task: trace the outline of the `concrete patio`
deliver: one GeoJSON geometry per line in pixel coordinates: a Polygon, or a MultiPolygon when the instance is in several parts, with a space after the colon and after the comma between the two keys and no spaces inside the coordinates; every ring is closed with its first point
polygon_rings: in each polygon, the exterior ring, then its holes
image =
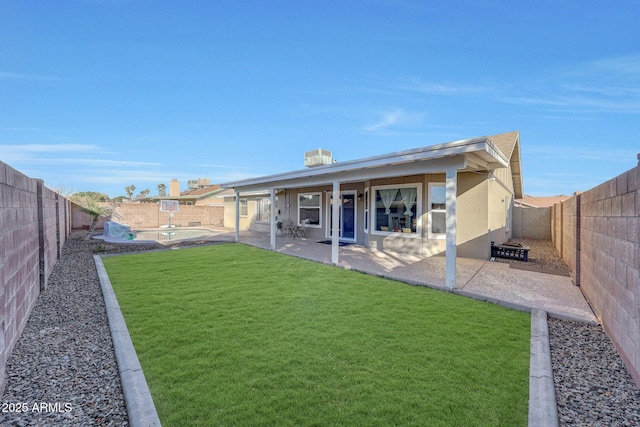
{"type": "MultiPolygon", "coordinates": [[[[520,310],[529,311],[537,309],[546,311],[550,316],[585,322],[597,322],[595,315],[578,287],[574,285],[571,277],[513,268],[508,264],[468,258],[457,258],[457,287],[453,292],[475,299],[487,301],[520,310]]],[[[369,249],[362,246],[353,244],[340,247],[338,266],[415,285],[425,286],[446,291],[445,280],[445,256],[425,257],[369,249]]],[[[285,254],[329,264],[331,263],[331,245],[320,243],[315,239],[294,238],[277,236],[276,241],[276,251],[285,254]]],[[[269,248],[269,234],[246,231],[240,233],[240,242],[265,249],[269,248]]],[[[235,234],[227,229],[220,229],[207,239],[235,241],[235,234]]]]}

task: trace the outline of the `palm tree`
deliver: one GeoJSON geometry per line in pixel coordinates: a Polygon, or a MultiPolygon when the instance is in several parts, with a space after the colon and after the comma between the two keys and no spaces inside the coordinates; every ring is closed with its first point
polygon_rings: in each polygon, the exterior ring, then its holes
{"type": "Polygon", "coordinates": [[[126,187],[125,190],[130,201],[132,200],[132,196],[134,192],[136,187],[132,183],[132,185],[126,187]]]}
{"type": "Polygon", "coordinates": [[[157,185],[158,191],[159,196],[166,196],[166,185],[162,183],[161,183],[157,185]]]}

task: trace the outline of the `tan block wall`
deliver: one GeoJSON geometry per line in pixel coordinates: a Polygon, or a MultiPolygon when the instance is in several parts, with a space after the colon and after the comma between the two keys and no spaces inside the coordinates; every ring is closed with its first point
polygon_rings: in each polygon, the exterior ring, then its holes
{"type": "Polygon", "coordinates": [[[552,242],[557,252],[562,256],[562,214],[561,203],[557,203],[551,207],[551,236],[552,242]]]}
{"type": "MultiPolygon", "coordinates": [[[[96,228],[103,228],[105,222],[109,220],[128,225],[133,229],[153,228],[157,228],[163,225],[167,225],[169,220],[168,213],[159,211],[159,204],[123,203],[116,207],[110,218],[101,218],[96,228]]],[[[223,226],[224,208],[220,206],[212,206],[180,205],[179,212],[176,212],[171,219],[171,224],[181,227],[196,226],[223,226]]],[[[73,229],[89,228],[92,220],[90,216],[82,211],[80,207],[74,205],[73,212],[73,229]]]]}
{"type": "Polygon", "coordinates": [[[539,240],[551,240],[552,237],[551,222],[552,209],[548,207],[514,207],[513,214],[513,238],[527,238],[539,240]]]}
{"type": "Polygon", "coordinates": [[[592,306],[636,381],[640,384],[640,175],[640,167],[636,167],[588,191],[554,206],[553,225],[553,242],[571,269],[573,277],[592,306]]]}
{"type": "MultiPolygon", "coordinates": [[[[82,209],[79,205],[72,204],[71,211],[71,221],[73,229],[89,229],[92,222],[92,217],[88,214],[82,211],[82,209]]],[[[105,222],[111,218],[100,217],[98,222],[95,228],[103,228],[105,222]]]]}
{"type": "Polygon", "coordinates": [[[0,161],[0,395],[4,392],[6,362],[22,332],[40,292],[46,289],[48,277],[60,256],[61,249],[70,231],[70,203],[65,199],[44,186],[42,181],[30,178],[0,161]]]}
{"type": "MultiPolygon", "coordinates": [[[[562,256],[571,271],[576,272],[580,271],[578,267],[579,263],[579,252],[580,244],[578,240],[581,233],[579,227],[580,219],[578,206],[580,206],[579,197],[574,197],[564,201],[560,204],[560,208],[563,223],[562,226],[562,256]]],[[[574,282],[579,285],[580,275],[573,274],[574,282]]]]}

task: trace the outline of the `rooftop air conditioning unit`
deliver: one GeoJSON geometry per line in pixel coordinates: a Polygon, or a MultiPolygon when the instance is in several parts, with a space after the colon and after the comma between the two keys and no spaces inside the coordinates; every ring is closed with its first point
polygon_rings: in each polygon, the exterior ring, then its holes
{"type": "Polygon", "coordinates": [[[331,151],[326,150],[322,149],[318,149],[310,151],[304,153],[304,167],[314,167],[331,164],[333,163],[331,151]]]}
{"type": "Polygon", "coordinates": [[[188,180],[188,188],[193,190],[194,189],[199,189],[210,185],[210,179],[206,178],[199,178],[196,180],[188,180]]]}

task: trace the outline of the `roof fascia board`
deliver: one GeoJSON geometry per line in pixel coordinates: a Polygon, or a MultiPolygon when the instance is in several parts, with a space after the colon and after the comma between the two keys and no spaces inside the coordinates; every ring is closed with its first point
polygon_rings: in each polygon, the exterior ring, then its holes
{"type": "Polygon", "coordinates": [[[514,153],[511,158],[512,166],[512,171],[514,182],[515,192],[517,197],[522,198],[524,194],[523,182],[522,171],[522,166],[520,144],[519,134],[514,145],[514,153]]]}
{"type": "Polygon", "coordinates": [[[235,189],[243,193],[259,191],[263,191],[269,188],[298,188],[332,184],[335,180],[341,183],[363,181],[372,179],[387,178],[402,176],[433,173],[442,173],[450,169],[463,169],[467,166],[465,156],[459,155],[444,158],[423,160],[409,163],[395,164],[349,170],[341,172],[332,171],[321,175],[310,176],[276,180],[269,182],[265,182],[246,185],[237,185],[235,189]]]}
{"type": "Polygon", "coordinates": [[[162,200],[195,200],[198,198],[194,196],[184,195],[185,196],[180,195],[182,196],[154,196],[150,197],[151,199],[162,200]]]}
{"type": "Polygon", "coordinates": [[[497,160],[499,164],[507,165],[508,161],[505,157],[486,136],[471,139],[392,153],[384,155],[349,161],[311,168],[256,178],[251,178],[243,180],[221,184],[222,188],[248,187],[258,185],[265,189],[265,183],[269,182],[291,180],[329,174],[335,174],[355,169],[372,168],[390,165],[444,158],[463,154],[480,153],[487,153],[492,160],[497,160]]]}
{"type": "Polygon", "coordinates": [[[507,167],[509,164],[509,158],[507,158],[505,154],[501,152],[493,142],[489,139],[486,139],[486,145],[485,150],[492,158],[496,159],[499,164],[503,167],[507,167]]]}

